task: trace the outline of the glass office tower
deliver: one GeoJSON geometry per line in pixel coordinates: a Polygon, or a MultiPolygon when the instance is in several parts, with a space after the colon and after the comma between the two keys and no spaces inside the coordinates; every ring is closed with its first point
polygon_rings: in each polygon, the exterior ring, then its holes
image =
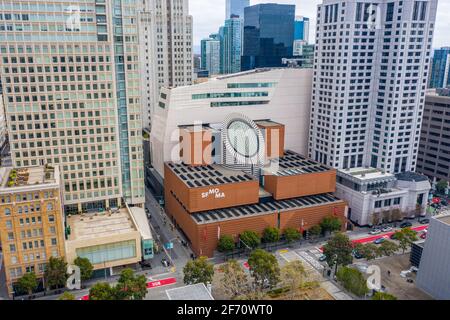
{"type": "Polygon", "coordinates": [[[268,67],[282,67],[282,58],[287,58],[292,57],[293,53],[295,10],[295,5],[265,4],[260,4],[245,8],[244,21],[244,45],[241,65],[243,71],[257,68],[268,67]]]}
{"type": "Polygon", "coordinates": [[[226,0],[226,19],[229,19],[232,15],[236,15],[242,18],[243,18],[244,14],[244,8],[249,6],[250,4],[250,0],[226,0]]]}
{"type": "Polygon", "coordinates": [[[243,38],[243,20],[238,16],[232,15],[231,18],[226,20],[224,27],[220,28],[221,48],[221,74],[227,74],[236,73],[241,71],[241,61],[243,38]]]}
{"type": "Polygon", "coordinates": [[[450,47],[444,47],[440,49],[435,50],[433,59],[432,60],[432,69],[429,86],[431,88],[444,88],[450,85],[449,79],[450,59],[450,47]]]}

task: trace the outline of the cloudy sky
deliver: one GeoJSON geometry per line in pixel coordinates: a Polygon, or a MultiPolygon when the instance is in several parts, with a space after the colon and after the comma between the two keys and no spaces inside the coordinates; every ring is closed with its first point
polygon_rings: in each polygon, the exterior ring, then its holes
{"type": "MultiPolygon", "coordinates": [[[[189,0],[190,12],[194,19],[194,45],[197,51],[202,38],[208,37],[209,34],[217,32],[220,26],[223,25],[225,18],[225,0],[189,0]]],[[[443,46],[450,46],[450,0],[439,0],[437,23],[434,44],[435,48],[443,46]]],[[[296,15],[303,15],[311,18],[311,38],[313,37],[315,26],[316,6],[323,0],[251,0],[251,5],[261,3],[266,3],[273,2],[283,4],[296,4],[296,15]]]]}

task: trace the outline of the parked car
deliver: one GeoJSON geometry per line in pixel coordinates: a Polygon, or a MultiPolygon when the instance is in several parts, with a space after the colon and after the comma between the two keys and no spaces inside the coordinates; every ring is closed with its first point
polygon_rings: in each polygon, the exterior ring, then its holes
{"type": "Polygon", "coordinates": [[[357,250],[353,250],[352,254],[354,257],[355,258],[359,260],[359,259],[363,259],[365,257],[357,250]]]}
{"type": "Polygon", "coordinates": [[[373,243],[377,245],[382,243],[387,239],[383,238],[378,238],[380,239],[376,239],[373,243]]]}
{"type": "Polygon", "coordinates": [[[447,207],[449,205],[447,201],[445,200],[441,200],[441,205],[447,207]]]}
{"type": "Polygon", "coordinates": [[[372,235],[377,235],[381,233],[382,231],[379,229],[374,229],[370,231],[369,234],[372,235]]]}
{"type": "Polygon", "coordinates": [[[412,227],[412,223],[410,222],[402,222],[404,223],[400,224],[400,228],[403,228],[401,229],[412,227]]]}
{"type": "Polygon", "coordinates": [[[426,218],[419,220],[419,223],[422,224],[429,224],[430,223],[430,219],[426,218]]]}
{"type": "Polygon", "coordinates": [[[327,258],[326,255],[322,255],[319,257],[319,261],[322,262],[326,261],[327,258]]]}
{"type": "Polygon", "coordinates": [[[141,267],[152,269],[151,263],[150,262],[146,260],[147,261],[142,261],[138,263],[142,266],[141,267]]]}
{"type": "Polygon", "coordinates": [[[425,232],[421,234],[420,237],[422,239],[426,239],[427,237],[427,233],[425,232]]]}
{"type": "Polygon", "coordinates": [[[389,232],[393,230],[393,228],[389,226],[387,226],[383,228],[382,231],[383,232],[389,232]]]}

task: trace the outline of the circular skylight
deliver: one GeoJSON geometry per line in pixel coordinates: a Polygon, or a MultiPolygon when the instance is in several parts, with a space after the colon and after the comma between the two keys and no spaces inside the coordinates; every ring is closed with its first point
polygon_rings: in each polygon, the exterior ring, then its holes
{"type": "Polygon", "coordinates": [[[228,124],[227,131],[228,139],[230,144],[235,151],[242,156],[249,158],[255,156],[259,151],[259,142],[258,135],[254,128],[248,123],[242,120],[235,120],[228,124]]]}

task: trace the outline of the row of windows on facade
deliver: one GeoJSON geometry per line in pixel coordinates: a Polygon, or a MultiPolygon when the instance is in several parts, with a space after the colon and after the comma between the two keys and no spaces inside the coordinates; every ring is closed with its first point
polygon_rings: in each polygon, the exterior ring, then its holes
{"type": "MultiPolygon", "coordinates": [[[[42,237],[43,235],[43,231],[42,227],[37,229],[33,229],[21,230],[20,233],[20,239],[33,238],[42,237]]],[[[15,239],[15,233],[13,232],[8,232],[7,237],[7,241],[11,241],[15,239]]],[[[50,226],[48,231],[51,235],[55,235],[56,233],[56,227],[54,226],[50,226]]]]}
{"type": "MultiPolygon", "coordinates": [[[[25,214],[37,212],[40,212],[41,208],[40,204],[29,204],[31,205],[20,206],[16,206],[14,207],[16,215],[17,214],[25,214]]],[[[4,211],[5,216],[10,216],[13,212],[12,208],[5,208],[4,211]]],[[[53,207],[54,208],[52,203],[47,203],[46,207],[48,212],[49,211],[54,211],[53,207]]]]}
{"type": "MultiPolygon", "coordinates": [[[[22,250],[31,250],[41,248],[45,248],[45,241],[41,239],[42,240],[37,240],[25,242],[22,242],[22,250]]],[[[16,244],[9,244],[9,248],[11,254],[17,252],[16,244]]],[[[50,241],[50,245],[53,246],[57,246],[58,242],[56,238],[51,238],[50,241]]]]}
{"type": "MultiPolygon", "coordinates": [[[[30,201],[38,199],[40,199],[40,195],[38,192],[34,192],[36,193],[17,194],[14,196],[1,196],[0,199],[1,203],[11,203],[15,198],[15,202],[30,201]]],[[[55,194],[51,191],[47,192],[47,191],[42,193],[45,200],[46,199],[53,198],[55,194]]]]}
{"type": "MultiPolygon", "coordinates": [[[[14,278],[13,279],[21,277],[23,274],[23,270],[25,270],[25,273],[29,273],[37,271],[36,270],[35,265],[30,265],[32,266],[27,266],[23,269],[24,268],[20,267],[11,268],[9,274],[10,274],[10,278],[14,278]]],[[[38,273],[43,273],[45,269],[46,263],[40,263],[42,264],[38,264],[38,273]]],[[[52,251],[52,256],[54,257],[58,257],[58,253],[57,250],[53,250],[55,251],[52,251]]]]}
{"type": "MultiPolygon", "coordinates": [[[[39,216],[34,216],[23,218],[19,218],[18,220],[19,224],[22,228],[24,226],[28,226],[31,224],[33,225],[37,223],[39,224],[42,223],[42,217],[41,215],[39,216]]],[[[13,221],[11,220],[5,220],[5,225],[7,229],[12,229],[13,227],[13,221]]],[[[53,214],[48,214],[48,222],[50,223],[54,223],[55,221],[55,215],[53,214]]],[[[7,207],[4,211],[5,216],[9,217],[12,214],[10,213],[7,214],[7,209],[6,211],[7,207]]],[[[50,210],[48,211],[53,211],[53,205],[52,205],[50,210]]]]}

